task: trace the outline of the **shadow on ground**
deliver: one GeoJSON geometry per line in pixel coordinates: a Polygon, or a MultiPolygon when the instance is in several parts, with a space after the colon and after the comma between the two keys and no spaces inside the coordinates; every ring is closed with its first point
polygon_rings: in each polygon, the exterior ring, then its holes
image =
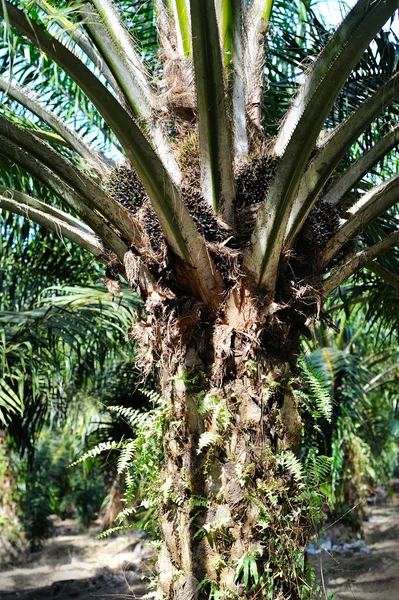
{"type": "Polygon", "coordinates": [[[369,554],[361,554],[349,556],[332,556],[324,550],[317,556],[313,557],[312,562],[316,569],[319,581],[323,584],[327,592],[333,592],[338,600],[399,600],[399,506],[398,502],[381,507],[372,507],[369,512],[369,520],[364,523],[364,540],[370,550],[369,554]]]}
{"type": "Polygon", "coordinates": [[[85,534],[78,534],[71,523],[67,527],[59,522],[55,535],[40,552],[32,553],[26,563],[13,569],[0,571],[0,600],[42,600],[52,598],[59,600],[78,598],[82,600],[112,598],[140,597],[145,593],[148,579],[151,574],[151,549],[142,537],[135,534],[97,540],[98,530],[94,529],[85,534]]]}
{"type": "MultiPolygon", "coordinates": [[[[81,600],[99,600],[123,598],[139,598],[146,593],[146,588],[152,570],[151,549],[142,537],[135,535],[96,540],[96,531],[91,531],[87,534],[78,534],[72,529],[60,525],[57,535],[49,541],[41,552],[32,554],[28,562],[18,568],[0,571],[0,600],[44,600],[48,599],[67,600],[74,598],[81,600]]],[[[332,555],[324,550],[312,558],[319,580],[324,586],[326,592],[334,592],[337,600],[399,600],[399,503],[370,508],[369,520],[365,524],[365,542],[370,550],[370,554],[332,555]]]]}

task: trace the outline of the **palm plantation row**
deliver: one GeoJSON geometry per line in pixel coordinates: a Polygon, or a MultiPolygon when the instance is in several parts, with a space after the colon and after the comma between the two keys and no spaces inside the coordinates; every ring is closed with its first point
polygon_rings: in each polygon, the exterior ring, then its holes
{"type": "MultiPolygon", "coordinates": [[[[0,199],[1,208],[30,219],[79,245],[106,264],[106,281],[111,294],[118,294],[121,275],[145,303],[140,319],[128,329],[138,348],[137,361],[146,373],[153,371],[165,405],[159,522],[163,544],[159,554],[158,592],[166,597],[230,597],[237,592],[237,565],[256,565],[256,576],[240,590],[245,597],[304,597],[308,591],[303,553],[315,508],[299,474],[298,452],[302,429],[300,385],[297,378],[300,335],[308,335],[315,322],[330,319],[323,306],[327,297],[365,266],[388,283],[396,282],[396,275],[379,257],[393,255],[399,236],[395,228],[396,174],[361,194],[362,179],[396,147],[398,137],[394,121],[397,87],[395,66],[380,53],[369,82],[365,65],[372,52],[366,49],[398,8],[397,0],[359,0],[313,62],[276,132],[264,128],[275,105],[275,90],[265,85],[265,65],[277,59],[266,55],[271,3],[256,0],[249,6],[239,1],[154,0],[160,59],[148,70],[116,7],[107,0],[94,0],[74,8],[38,1],[28,6],[4,1],[0,9],[4,18],[3,73],[0,85],[10,99],[0,116],[1,153],[10,170],[15,163],[26,175],[27,187],[6,176],[0,199]],[[362,146],[364,138],[369,143],[356,162],[347,164],[347,153],[362,146]],[[97,140],[112,143],[115,149],[106,155],[97,140]],[[382,114],[387,124],[382,136],[378,120],[382,114]],[[353,73],[365,84],[356,91],[353,73]],[[89,116],[92,128],[80,125],[89,116]],[[125,161],[115,165],[117,152],[125,161]],[[53,84],[58,85],[54,102],[53,84]]],[[[317,477],[317,461],[308,469],[317,477]]]]}

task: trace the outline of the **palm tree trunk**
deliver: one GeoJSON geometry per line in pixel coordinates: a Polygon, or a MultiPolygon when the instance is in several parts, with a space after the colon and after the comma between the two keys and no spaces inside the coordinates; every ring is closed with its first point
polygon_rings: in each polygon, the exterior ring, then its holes
{"type": "Polygon", "coordinates": [[[15,476],[12,469],[10,451],[6,433],[0,430],[0,568],[9,565],[18,563],[26,557],[27,544],[24,536],[18,516],[17,506],[14,497],[15,476]]]}
{"type": "Polygon", "coordinates": [[[188,317],[176,319],[162,331],[164,351],[160,372],[162,394],[168,405],[168,421],[165,425],[163,470],[159,504],[160,525],[163,541],[158,563],[159,587],[164,597],[177,599],[226,598],[233,593],[249,599],[262,588],[272,592],[269,598],[299,598],[305,570],[303,550],[309,533],[308,523],[301,509],[303,502],[300,485],[288,465],[288,457],[295,462],[301,430],[297,401],[290,387],[290,361],[262,346],[260,340],[264,332],[254,314],[241,306],[239,313],[229,310],[222,321],[213,326],[195,325],[188,317]],[[172,356],[165,346],[173,339],[180,339],[172,356]],[[247,328],[243,331],[243,319],[251,314],[247,328]]]}

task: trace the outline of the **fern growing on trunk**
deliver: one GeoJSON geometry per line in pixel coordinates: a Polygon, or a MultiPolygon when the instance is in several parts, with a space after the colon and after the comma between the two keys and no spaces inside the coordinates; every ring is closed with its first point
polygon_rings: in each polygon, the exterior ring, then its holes
{"type": "MultiPolygon", "coordinates": [[[[316,446],[309,446],[302,461],[290,450],[281,450],[277,455],[266,449],[263,456],[274,473],[280,473],[279,477],[258,483],[258,487],[263,487],[264,497],[252,495],[251,500],[256,513],[256,525],[259,545],[254,545],[234,562],[234,584],[239,595],[254,593],[262,586],[269,597],[276,597],[287,584],[285,577],[304,578],[296,581],[297,591],[301,597],[307,597],[312,591],[318,594],[312,570],[303,560],[303,554],[297,548],[299,531],[295,525],[311,522],[314,528],[320,520],[324,498],[320,489],[331,480],[331,458],[319,455],[316,446]],[[274,555],[263,556],[272,531],[274,555]],[[291,504],[291,511],[287,514],[278,509],[282,502],[291,504]],[[298,491],[292,496],[293,486],[298,491]]],[[[160,495],[169,503],[179,505],[184,502],[184,498],[176,493],[173,479],[169,478],[161,484],[161,476],[164,465],[162,439],[170,417],[167,405],[158,393],[145,391],[154,406],[145,413],[132,408],[113,406],[108,408],[131,426],[133,438],[99,444],[83,454],[71,467],[93,457],[115,450],[119,453],[118,473],[125,476],[124,508],[116,518],[116,524],[101,534],[100,538],[128,529],[140,528],[148,532],[155,547],[162,543],[160,516],[157,509],[160,495]]],[[[331,399],[326,385],[316,370],[302,361],[301,379],[292,383],[315,423],[322,417],[329,419],[331,414],[331,399]],[[308,394],[299,389],[303,384],[312,391],[308,394]]],[[[228,510],[219,511],[214,522],[204,522],[204,516],[213,505],[208,496],[202,494],[190,496],[190,516],[195,538],[199,541],[211,538],[220,539],[219,544],[226,543],[231,516],[228,510]]],[[[211,419],[218,433],[204,432],[199,440],[197,454],[223,442],[221,434],[228,429],[229,417],[225,403],[211,394],[200,394],[199,413],[211,419]]],[[[215,580],[206,572],[197,589],[212,599],[224,593],[215,580]]],[[[237,483],[244,491],[256,470],[256,462],[252,462],[243,470],[236,469],[237,483]]],[[[190,488],[189,475],[182,473],[186,488],[190,488]]],[[[156,587],[157,579],[149,583],[156,587]]]]}

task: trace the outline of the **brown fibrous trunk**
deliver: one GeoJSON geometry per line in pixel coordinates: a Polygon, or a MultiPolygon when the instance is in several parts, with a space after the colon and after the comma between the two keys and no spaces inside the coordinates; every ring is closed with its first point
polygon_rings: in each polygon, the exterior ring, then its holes
{"type": "Polygon", "coordinates": [[[147,365],[150,357],[157,359],[160,390],[168,408],[164,439],[164,456],[158,512],[163,545],[158,558],[158,589],[162,597],[188,600],[215,597],[220,598],[239,597],[301,598],[306,568],[304,551],[310,530],[309,521],[302,509],[303,499],[301,486],[287,465],[286,457],[297,454],[302,429],[298,399],[291,386],[299,345],[299,333],[286,317],[283,307],[267,300],[262,304],[237,288],[231,292],[222,312],[214,320],[203,313],[201,305],[188,299],[186,304],[176,305],[154,293],[147,303],[147,321],[135,327],[134,334],[147,350],[143,358],[147,365]]]}

